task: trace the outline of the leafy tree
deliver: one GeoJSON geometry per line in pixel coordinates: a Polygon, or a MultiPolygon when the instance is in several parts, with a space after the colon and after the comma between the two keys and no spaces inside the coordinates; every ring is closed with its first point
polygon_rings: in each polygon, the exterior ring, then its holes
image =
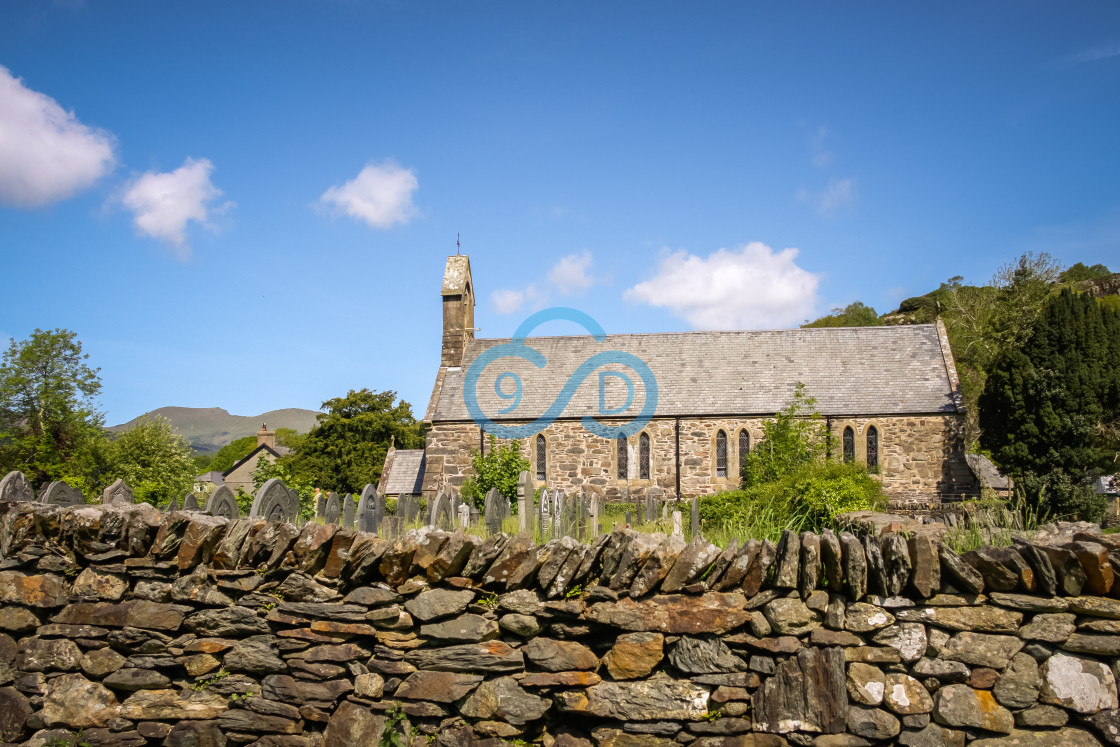
{"type": "Polygon", "coordinates": [[[1085,492],[1073,489],[1086,483],[1092,475],[1111,468],[1120,450],[1120,315],[1087,296],[1065,289],[1046,306],[1032,334],[1022,346],[1006,349],[995,362],[980,400],[981,445],[990,451],[996,464],[1019,481],[1033,505],[1059,513],[1075,513],[1087,519],[1098,518],[1103,506],[1088,501],[1085,492]]]}
{"type": "Polygon", "coordinates": [[[420,448],[423,444],[420,424],[415,420],[408,402],[398,401],[395,391],[374,392],[364,389],[357,391],[351,390],[346,396],[325,401],[315,427],[307,434],[301,437],[294,453],[279,460],[299,482],[342,493],[361,491],[367,483],[378,483],[391,439],[400,448],[420,448]]]}
{"type": "Polygon", "coordinates": [[[196,470],[188,442],[174,433],[170,422],[163,418],[145,418],[137,421],[132,427],[115,435],[103,434],[86,440],[67,463],[65,473],[59,477],[80,490],[88,497],[98,497],[103,490],[118,478],[123,479],[133,490],[138,500],[157,505],[164,505],[173,498],[181,496],[191,488],[196,470]]]}
{"type": "Polygon", "coordinates": [[[1061,282],[1072,283],[1097,279],[1108,276],[1112,274],[1108,267],[1102,264],[1098,264],[1091,266],[1087,266],[1080,262],[1078,262],[1062,272],[1059,278],[1061,282]]]}
{"type": "Polygon", "coordinates": [[[257,447],[258,441],[256,435],[250,435],[232,441],[221,448],[213,455],[208,470],[224,472],[232,468],[234,464],[243,459],[257,447]]]}
{"type": "Polygon", "coordinates": [[[856,301],[843,308],[834,308],[831,314],[821,317],[812,322],[802,325],[803,328],[879,326],[883,324],[874,308],[866,305],[859,301],[856,301]]]}
{"type": "Polygon", "coordinates": [[[44,331],[37,328],[27,340],[17,341],[13,338],[0,363],[0,471],[21,470],[33,484],[61,478],[66,471],[66,465],[84,442],[99,435],[104,416],[96,410],[94,399],[101,389],[99,370],[86,364],[89,356],[82,351],[82,345],[73,331],[61,329],[44,331]]]}
{"type": "Polygon", "coordinates": [[[762,423],[763,438],[744,460],[741,472],[744,485],[749,486],[776,481],[799,470],[803,467],[821,461],[826,454],[830,443],[830,438],[825,421],[816,409],[816,400],[806,394],[804,385],[798,381],[791,404],[772,419],[762,423]]]}
{"type": "Polygon", "coordinates": [[[491,434],[489,440],[489,449],[485,455],[475,451],[472,458],[473,474],[469,475],[461,485],[460,492],[462,499],[472,501],[477,508],[483,509],[486,492],[495,487],[500,494],[510,498],[512,504],[516,494],[517,482],[521,472],[530,468],[530,461],[521,454],[521,443],[515,440],[506,445],[499,446],[495,437],[491,434]]]}

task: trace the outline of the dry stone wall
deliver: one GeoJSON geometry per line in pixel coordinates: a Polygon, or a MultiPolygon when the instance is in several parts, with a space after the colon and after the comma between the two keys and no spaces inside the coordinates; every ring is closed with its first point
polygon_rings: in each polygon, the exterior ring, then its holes
{"type": "Polygon", "coordinates": [[[903,535],[887,522],[856,533],[786,533],[779,542],[735,541],[728,547],[618,529],[586,545],[565,537],[537,547],[526,536],[478,538],[426,528],[390,540],[317,522],[302,526],[181,511],[162,514],[145,505],[67,506],[19,503],[0,505],[0,742],[38,747],[68,745],[323,747],[393,744],[698,745],[1085,745],[1120,742],[1115,662],[1120,650],[1120,541],[1091,531],[958,556],[919,526],[903,535]]]}

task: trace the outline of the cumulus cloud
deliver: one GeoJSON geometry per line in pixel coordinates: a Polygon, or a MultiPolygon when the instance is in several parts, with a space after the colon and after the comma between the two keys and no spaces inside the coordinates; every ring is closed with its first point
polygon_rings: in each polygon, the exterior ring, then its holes
{"type": "Polygon", "coordinates": [[[81,124],[72,113],[65,110],[51,97],[28,88],[5,67],[0,66],[0,202],[22,207],[36,207],[65,199],[90,186],[111,170],[115,162],[113,137],[107,132],[81,124]]]}
{"type": "Polygon", "coordinates": [[[380,164],[369,164],[352,180],[341,185],[329,187],[320,199],[320,203],[338,212],[363,221],[373,228],[387,229],[398,223],[406,224],[419,213],[412,200],[413,193],[418,187],[417,177],[411,169],[405,169],[390,160],[380,164]]]}
{"type": "Polygon", "coordinates": [[[549,281],[561,294],[566,295],[585,291],[596,282],[588,273],[593,261],[591,253],[585,249],[582,253],[570,255],[563,257],[552,267],[547,276],[549,281]]]}
{"type": "Polygon", "coordinates": [[[800,201],[813,205],[818,214],[828,217],[835,215],[838,209],[853,202],[857,199],[856,182],[850,178],[831,179],[824,190],[818,193],[802,188],[797,192],[797,196],[800,201]]]}
{"type": "Polygon", "coordinates": [[[828,134],[827,128],[822,125],[817,131],[810,136],[811,158],[813,165],[819,168],[823,168],[831,163],[833,159],[833,153],[826,148],[825,144],[825,140],[828,134]]]}
{"type": "Polygon", "coordinates": [[[214,167],[210,160],[187,158],[182,166],[172,172],[148,172],[133,180],[126,189],[122,199],[123,204],[134,213],[133,223],[137,231],[170,244],[182,260],[190,257],[190,250],[186,237],[187,224],[191,221],[207,226],[210,214],[222,212],[232,206],[231,202],[217,207],[212,204],[222,193],[212,183],[210,177],[214,167]]]}
{"type": "Polygon", "coordinates": [[[511,314],[516,312],[525,305],[540,305],[543,300],[543,296],[534,285],[530,284],[525,289],[501,289],[492,292],[491,299],[498,314],[511,314]]]}
{"type": "Polygon", "coordinates": [[[811,316],[816,304],[819,276],[803,269],[796,264],[799,249],[791,248],[776,252],[761,242],[753,242],[734,250],[721,249],[704,258],[681,250],[663,255],[654,277],[629,288],[624,294],[624,299],[667,309],[673,315],[684,319],[695,329],[717,329],[774,328],[794,325],[811,316]]]}

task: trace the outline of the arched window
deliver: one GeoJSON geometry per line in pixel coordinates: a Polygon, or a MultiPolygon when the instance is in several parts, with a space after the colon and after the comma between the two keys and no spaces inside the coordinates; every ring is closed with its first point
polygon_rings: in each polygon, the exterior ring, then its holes
{"type": "Polygon", "coordinates": [[[719,430],[716,435],[716,477],[726,478],[728,474],[727,439],[727,435],[723,430],[719,430]]]}
{"type": "Polygon", "coordinates": [[[844,428],[842,441],[843,445],[843,459],[845,463],[850,463],[854,461],[855,455],[854,430],[849,426],[844,428]]]}
{"type": "Polygon", "coordinates": [[[543,482],[546,478],[547,453],[546,440],[543,434],[536,435],[536,479],[543,482]]]}
{"type": "Polygon", "coordinates": [[[750,434],[745,428],[739,432],[739,454],[740,470],[743,467],[749,454],[750,448],[750,434]]]}
{"type": "Polygon", "coordinates": [[[619,436],[616,442],[617,450],[617,477],[624,480],[628,478],[628,448],[625,436],[619,436]]]}
{"type": "Polygon", "coordinates": [[[639,479],[646,480],[650,479],[650,439],[647,433],[643,432],[640,436],[639,441],[639,479]]]}
{"type": "Polygon", "coordinates": [[[869,470],[877,467],[879,462],[879,435],[876,426],[869,426],[866,437],[867,455],[867,466],[869,470]]]}

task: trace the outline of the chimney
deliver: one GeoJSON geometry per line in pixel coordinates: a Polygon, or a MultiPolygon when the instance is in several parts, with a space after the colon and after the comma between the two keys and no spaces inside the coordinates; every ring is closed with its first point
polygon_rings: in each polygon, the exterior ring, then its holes
{"type": "Polygon", "coordinates": [[[441,290],[443,309],[443,333],[441,366],[461,367],[467,342],[474,338],[474,294],[469,259],[467,255],[448,256],[441,290]]]}
{"type": "Polygon", "coordinates": [[[265,445],[272,449],[276,449],[276,436],[275,431],[271,431],[267,429],[267,424],[262,424],[261,430],[257,432],[257,436],[258,446],[265,445]]]}

